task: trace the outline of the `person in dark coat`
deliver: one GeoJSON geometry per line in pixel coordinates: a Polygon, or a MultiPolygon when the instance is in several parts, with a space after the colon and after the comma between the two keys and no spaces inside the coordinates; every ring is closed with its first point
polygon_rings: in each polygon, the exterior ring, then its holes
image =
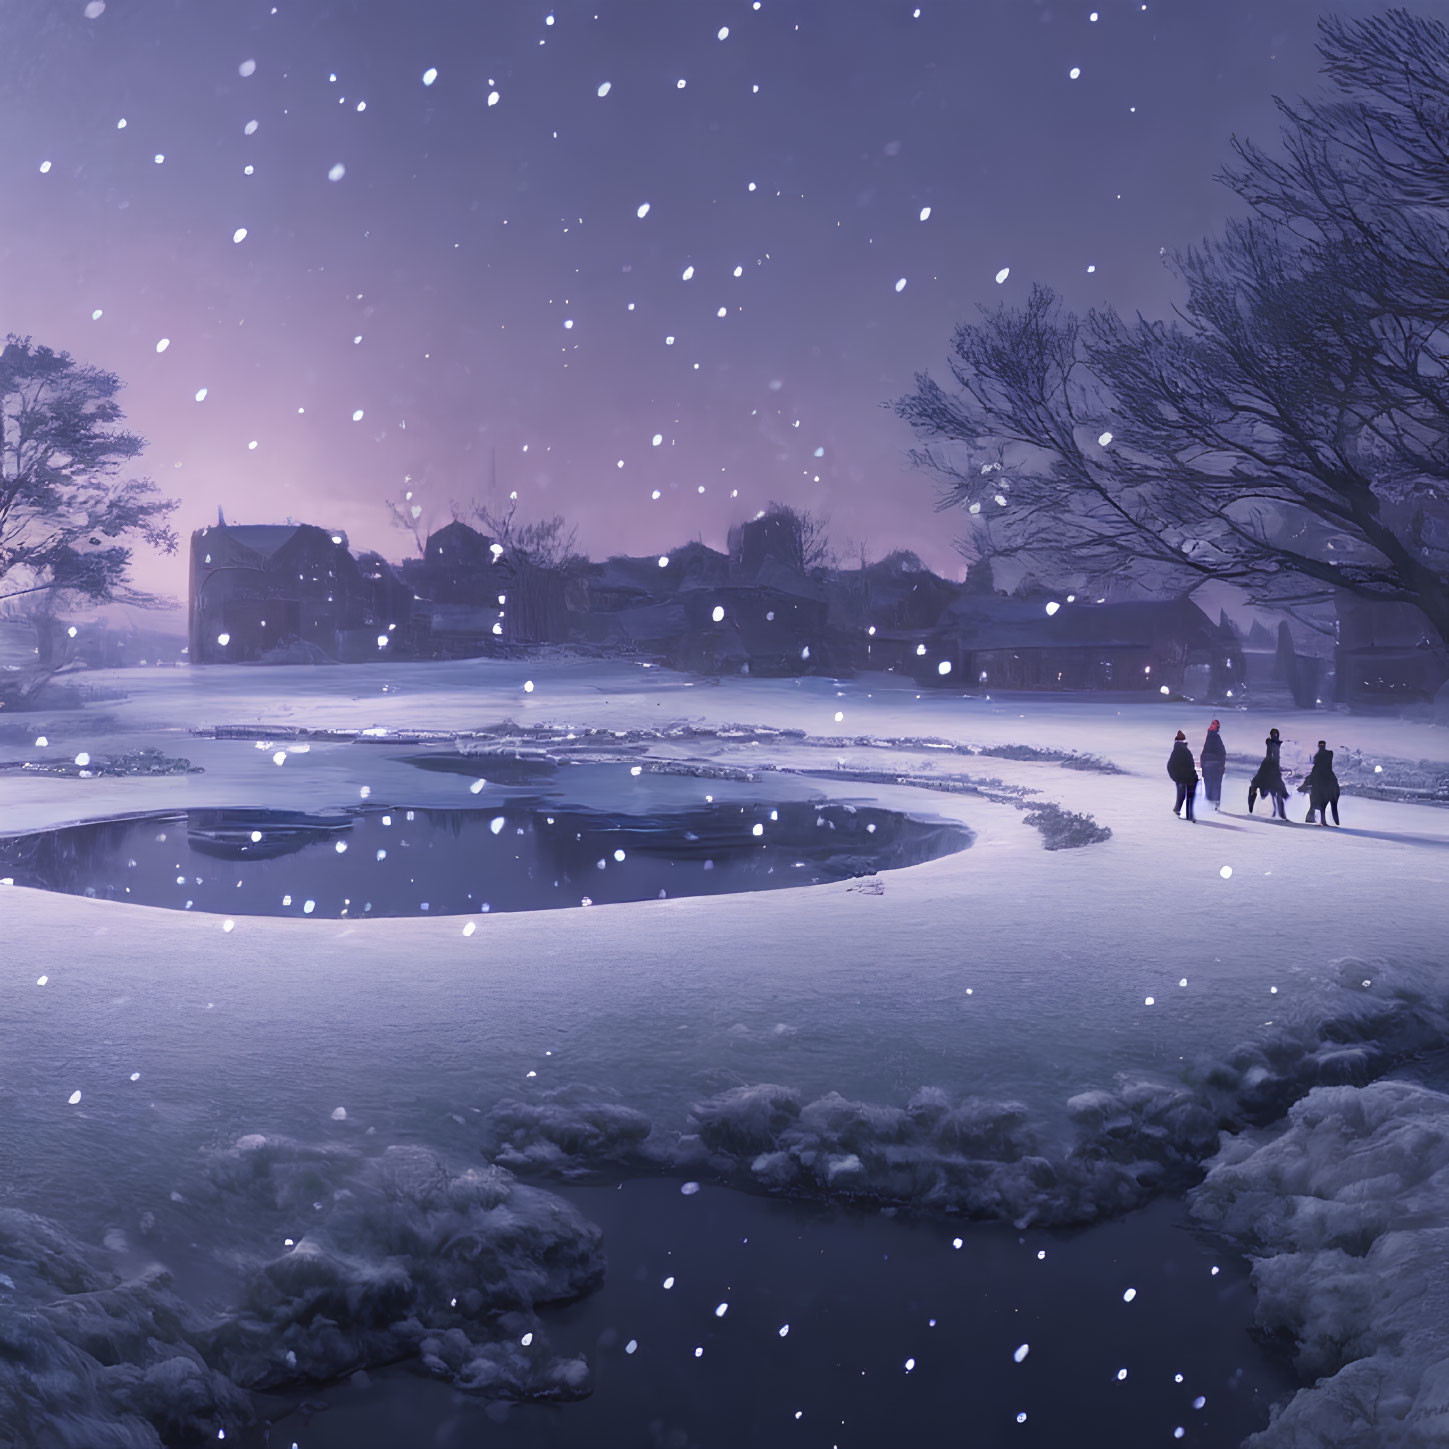
{"type": "Polygon", "coordinates": [[[1327,749],[1325,741],[1320,740],[1312,762],[1310,773],[1299,788],[1309,794],[1310,802],[1306,822],[1312,824],[1315,814],[1320,816],[1319,825],[1327,826],[1327,812],[1331,807],[1334,826],[1339,825],[1338,803],[1340,792],[1339,782],[1333,769],[1333,751],[1327,749]]]}
{"type": "Polygon", "coordinates": [[[1272,728],[1265,743],[1265,756],[1249,785],[1248,798],[1248,812],[1252,813],[1256,796],[1261,795],[1271,799],[1274,817],[1286,819],[1286,801],[1289,793],[1283,779],[1280,760],[1281,741],[1278,729],[1272,728]]]}
{"type": "Polygon", "coordinates": [[[1215,719],[1210,724],[1200,755],[1201,770],[1205,796],[1215,810],[1220,810],[1222,780],[1225,772],[1226,758],[1225,745],[1221,735],[1219,721],[1215,719]]]}
{"type": "Polygon", "coordinates": [[[1193,806],[1196,789],[1199,777],[1184,733],[1178,730],[1167,765],[1167,772],[1178,788],[1173,813],[1184,812],[1181,817],[1190,822],[1194,821],[1193,806]]]}

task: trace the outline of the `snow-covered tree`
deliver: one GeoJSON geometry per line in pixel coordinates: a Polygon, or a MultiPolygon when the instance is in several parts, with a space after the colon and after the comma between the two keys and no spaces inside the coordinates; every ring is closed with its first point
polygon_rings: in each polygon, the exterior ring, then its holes
{"type": "Polygon", "coordinates": [[[144,450],[144,440],[118,427],[124,416],[115,399],[122,385],[114,374],[77,363],[68,355],[11,335],[0,352],[0,601],[58,595],[146,604],[160,602],[126,582],[136,539],[170,554],[177,548],[177,537],[166,521],[177,503],[162,497],[150,479],[123,477],[126,466],[144,450]]]}

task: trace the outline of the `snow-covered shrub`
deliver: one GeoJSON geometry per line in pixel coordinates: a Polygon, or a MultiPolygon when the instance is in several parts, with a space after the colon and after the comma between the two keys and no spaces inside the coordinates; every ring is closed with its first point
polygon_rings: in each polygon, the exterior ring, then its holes
{"type": "Polygon", "coordinates": [[[1265,1332],[1293,1343],[1298,1369],[1316,1383],[1300,1391],[1249,1444],[1256,1449],[1422,1449],[1449,1441],[1449,1227],[1449,1097],[1410,1082],[1382,1081],[1363,1087],[1320,1087],[1292,1106],[1285,1124],[1227,1139],[1190,1200],[1194,1217],[1253,1256],[1258,1322],[1265,1332]]]}
{"type": "Polygon", "coordinates": [[[641,1161],[644,1143],[652,1128],[649,1117],[614,1100],[601,1100],[575,1088],[564,1088],[542,1094],[539,1100],[529,1102],[507,1099],[494,1106],[485,1119],[485,1150],[494,1160],[516,1170],[554,1170],[565,1176],[588,1175],[607,1165],[627,1165],[641,1161]]]}
{"type": "Polygon", "coordinates": [[[456,1383],[521,1397],[556,1397],[579,1389],[577,1374],[558,1372],[530,1316],[537,1305],[577,1298],[600,1287],[604,1270],[600,1231],[567,1203],[491,1164],[455,1172],[421,1146],[392,1146],[374,1157],[343,1147],[319,1147],[253,1134],[214,1156],[209,1170],[213,1185],[224,1194],[241,1193],[286,1213],[273,1240],[280,1244],[282,1223],[294,1224],[295,1242],[278,1252],[246,1258],[243,1309],[217,1333],[213,1345],[236,1380],[250,1387],[278,1387],[305,1380],[327,1381],[357,1369],[419,1356],[448,1365],[456,1383]],[[536,1334],[532,1352],[483,1372],[493,1344],[519,1325],[502,1322],[513,1313],[536,1334]],[[435,1345],[456,1342],[449,1333],[465,1337],[468,1351],[442,1353],[435,1345]]]}
{"type": "Polygon", "coordinates": [[[221,1426],[247,1423],[252,1415],[247,1395],[207,1362],[205,1328],[172,1292],[168,1275],[155,1268],[128,1282],[109,1270],[101,1255],[77,1243],[55,1224],[16,1209],[0,1209],[0,1442],[54,1446],[58,1449],[161,1449],[162,1444],[217,1438],[221,1426]]]}
{"type": "Polygon", "coordinates": [[[1065,810],[1051,801],[1032,804],[1023,818],[1023,823],[1039,830],[1043,836],[1044,848],[1048,850],[1071,849],[1105,841],[1111,837],[1111,828],[1098,825],[1093,816],[1065,810]]]}
{"type": "Polygon", "coordinates": [[[1108,774],[1125,773],[1112,762],[1092,754],[1083,754],[1068,750],[1019,744],[981,746],[973,752],[979,755],[1018,761],[1057,763],[1064,768],[1108,774]]]}

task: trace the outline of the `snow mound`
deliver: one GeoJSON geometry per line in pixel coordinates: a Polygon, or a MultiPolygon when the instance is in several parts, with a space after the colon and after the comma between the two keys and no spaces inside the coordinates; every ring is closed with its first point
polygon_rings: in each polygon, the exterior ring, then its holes
{"type": "Polygon", "coordinates": [[[1221,1058],[1199,1060],[1173,1080],[1119,1073],[1110,1086],[1082,1090],[1065,1103],[1070,1135],[1052,1134],[1018,1101],[952,1097],[938,1086],[924,1086],[902,1106],[854,1100],[833,1091],[813,1099],[787,1083],[739,1084],[693,1103],[682,1130],[670,1130],[632,1108],[579,1087],[549,1091],[530,1101],[500,1101],[484,1119],[484,1153],[506,1167],[574,1179],[606,1171],[706,1173],[740,1189],[852,1200],[1041,1225],[1078,1225],[1134,1209],[1161,1191],[1189,1187],[1218,1148],[1220,1131],[1272,1121],[1315,1086],[1368,1082],[1389,1067],[1449,1038],[1449,1012],[1441,988],[1415,973],[1348,959],[1334,964],[1327,996],[1275,1022],[1221,1058]]]}
{"type": "Polygon", "coordinates": [[[12,1442],[42,1444],[60,1449],[160,1449],[163,1443],[217,1438],[222,1425],[249,1422],[251,1414],[248,1396],[206,1362],[206,1333],[170,1288],[169,1276],[158,1267],[128,1281],[107,1270],[97,1254],[81,1246],[55,1225],[17,1209],[0,1210],[0,1433],[18,1435],[12,1442]]]}
{"type": "Polygon", "coordinates": [[[1265,1331],[1292,1341],[1298,1368],[1317,1382],[1299,1392],[1249,1444],[1261,1449],[1420,1449],[1449,1442],[1449,1227],[1449,1114],[1449,1097],[1411,1082],[1383,1081],[1364,1087],[1318,1087],[1293,1106],[1284,1125],[1228,1139],[1189,1201],[1197,1219],[1254,1255],[1258,1321],[1265,1331]]]}
{"type": "Polygon", "coordinates": [[[161,1449],[161,1445],[215,1440],[253,1418],[248,1390],[286,1389],[335,1380],[358,1370],[412,1360],[461,1389],[511,1399],[576,1399],[591,1389],[587,1362],[553,1355],[534,1310],[597,1290],[605,1274],[601,1231],[563,1200],[492,1165],[456,1172],[420,1146],[392,1146],[372,1156],[343,1147],[251,1134],[210,1158],[204,1187],[215,1223],[242,1223],[282,1251],[232,1243],[217,1256],[240,1282],[235,1308],[202,1318],[177,1296],[161,1266],[124,1280],[108,1269],[102,1256],[44,1219],[15,1209],[0,1210],[0,1434],[61,1449],[161,1449]]]}
{"type": "Polygon", "coordinates": [[[509,1099],[499,1103],[486,1115],[487,1153],[497,1162],[508,1168],[553,1171],[566,1178],[592,1175],[607,1166],[635,1166],[650,1159],[644,1145],[652,1130],[649,1117],[614,1100],[599,1100],[583,1088],[565,1088],[543,1093],[539,1101],[525,1102],[509,1099]]]}
{"type": "Polygon", "coordinates": [[[310,1146],[283,1137],[245,1136],[210,1162],[209,1176],[217,1195],[245,1194],[260,1211],[271,1207],[281,1215],[273,1241],[281,1246],[288,1228],[295,1242],[278,1253],[245,1258],[242,1310],[215,1337],[236,1381],[254,1389],[333,1379],[361,1368],[415,1358],[460,1386],[521,1398],[575,1397],[586,1390],[586,1373],[551,1359],[532,1314],[538,1305],[572,1300],[600,1287],[603,1277],[602,1233],[567,1203],[491,1164],[454,1173],[424,1147],[395,1145],[372,1157],[342,1146],[310,1146]],[[533,1332],[530,1353],[504,1352],[498,1341],[533,1332]]]}

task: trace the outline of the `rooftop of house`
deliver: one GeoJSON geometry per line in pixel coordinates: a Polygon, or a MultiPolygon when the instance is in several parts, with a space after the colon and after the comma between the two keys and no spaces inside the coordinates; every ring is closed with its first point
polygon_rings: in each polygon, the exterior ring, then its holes
{"type": "Polygon", "coordinates": [[[218,534],[265,559],[272,557],[301,533],[314,533],[342,547],[347,548],[347,539],[344,533],[322,529],[314,525],[289,523],[279,524],[235,525],[220,523],[199,531],[194,537],[208,539],[218,534]]]}
{"type": "Polygon", "coordinates": [[[963,594],[945,608],[939,629],[979,648],[1099,646],[1106,647],[1147,647],[1170,635],[1188,645],[1202,646],[1225,641],[1221,628],[1188,598],[1149,602],[1101,603],[963,594]]]}

